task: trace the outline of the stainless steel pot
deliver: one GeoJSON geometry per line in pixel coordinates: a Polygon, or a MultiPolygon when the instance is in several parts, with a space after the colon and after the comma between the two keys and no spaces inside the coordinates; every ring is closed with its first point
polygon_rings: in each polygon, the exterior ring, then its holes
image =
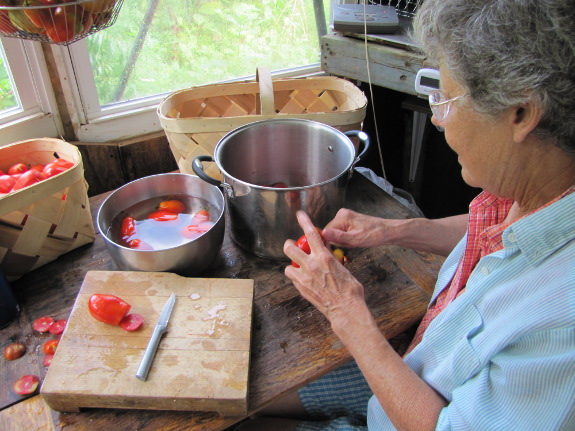
{"type": "Polygon", "coordinates": [[[275,259],[287,259],[283,251],[283,244],[287,238],[297,239],[303,233],[296,220],[296,212],[301,209],[308,213],[316,226],[322,227],[330,221],[344,204],[346,186],[355,165],[369,148],[369,138],[363,131],[342,132],[325,124],[303,119],[272,119],[247,124],[226,134],[216,146],[213,157],[206,155],[195,157],[192,167],[197,176],[209,183],[223,187],[229,216],[231,237],[238,245],[260,257],[275,259]],[[223,176],[222,182],[206,174],[201,163],[215,161],[223,176]],[[361,153],[358,157],[351,136],[359,138],[361,153]],[[273,187],[278,183],[285,183],[287,188],[273,187]]]}

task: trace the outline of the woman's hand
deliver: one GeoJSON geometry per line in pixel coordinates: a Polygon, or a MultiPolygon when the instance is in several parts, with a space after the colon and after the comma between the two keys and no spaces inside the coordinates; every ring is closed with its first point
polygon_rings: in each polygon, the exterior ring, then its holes
{"type": "Polygon", "coordinates": [[[365,304],[363,287],[350,273],[332,254],[330,250],[325,245],[319,233],[314,226],[310,218],[303,211],[298,211],[297,216],[299,224],[303,229],[308,241],[311,251],[309,255],[297,247],[293,240],[287,240],[284,246],[284,251],[287,256],[300,266],[299,269],[291,265],[285,269],[285,275],[291,280],[302,296],[308,300],[334,324],[333,320],[343,316],[351,310],[349,305],[356,304],[365,304]]]}
{"type": "Polygon", "coordinates": [[[339,210],[334,219],[326,225],[323,231],[323,235],[326,242],[340,247],[351,248],[367,248],[391,243],[389,235],[391,229],[393,229],[394,220],[387,220],[363,214],[345,208],[339,210]]]}

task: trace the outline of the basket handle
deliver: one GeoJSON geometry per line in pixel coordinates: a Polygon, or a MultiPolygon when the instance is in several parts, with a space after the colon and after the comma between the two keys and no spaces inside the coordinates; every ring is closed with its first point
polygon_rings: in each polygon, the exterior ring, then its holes
{"type": "Polygon", "coordinates": [[[275,113],[273,84],[271,76],[271,72],[269,68],[264,66],[265,67],[258,67],[256,71],[256,80],[259,85],[259,102],[256,106],[256,113],[263,115],[271,115],[275,113]]]}

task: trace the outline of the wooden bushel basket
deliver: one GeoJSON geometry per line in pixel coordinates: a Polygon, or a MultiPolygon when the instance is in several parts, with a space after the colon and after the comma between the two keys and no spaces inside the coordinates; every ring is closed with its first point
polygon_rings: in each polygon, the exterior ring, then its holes
{"type": "MultiPolygon", "coordinates": [[[[325,123],[342,131],[360,130],[366,113],[367,99],[362,91],[349,81],[331,76],[272,80],[269,68],[258,68],[255,81],[201,86],[178,91],[168,96],[159,106],[157,112],[175,159],[181,172],[193,174],[192,162],[195,157],[201,155],[213,155],[216,145],[227,133],[236,128],[255,121],[278,118],[301,118],[325,123]]],[[[221,174],[215,164],[209,164],[204,170],[212,177],[222,179],[221,174]]]]}
{"type": "Polygon", "coordinates": [[[0,268],[9,281],[16,280],[26,273],[54,260],[61,255],[83,245],[94,241],[95,235],[87,193],[87,184],[84,178],[83,165],[81,155],[78,148],[60,139],[43,138],[17,142],[0,148],[0,169],[7,170],[12,164],[23,162],[31,165],[48,163],[54,160],[54,153],[67,160],[73,162],[74,166],[62,173],[48,179],[0,197],[0,268]]]}

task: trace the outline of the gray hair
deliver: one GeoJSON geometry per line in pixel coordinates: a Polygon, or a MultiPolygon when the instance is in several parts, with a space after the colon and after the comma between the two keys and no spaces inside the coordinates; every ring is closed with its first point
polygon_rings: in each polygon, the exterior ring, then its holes
{"type": "Polygon", "coordinates": [[[540,105],[543,112],[541,120],[534,133],[543,138],[552,138],[559,147],[575,155],[575,0],[424,0],[414,20],[414,37],[432,64],[445,66],[456,82],[468,92],[473,108],[485,115],[497,115],[507,108],[525,103],[531,99],[540,105]]]}

